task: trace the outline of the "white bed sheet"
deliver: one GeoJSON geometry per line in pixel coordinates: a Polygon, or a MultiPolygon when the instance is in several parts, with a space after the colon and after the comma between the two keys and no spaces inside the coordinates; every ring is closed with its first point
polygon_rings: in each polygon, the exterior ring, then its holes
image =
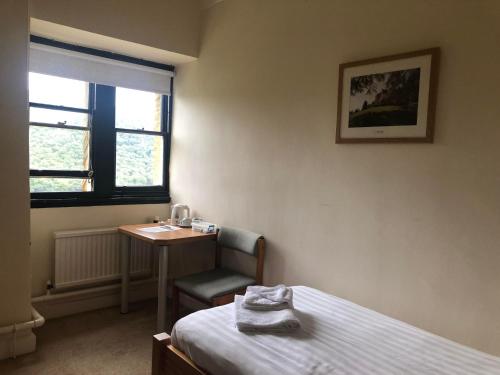
{"type": "Polygon", "coordinates": [[[412,375],[416,374],[435,375],[500,375],[500,357],[495,357],[461,345],[347,301],[308,287],[294,287],[294,304],[302,325],[300,331],[290,334],[247,334],[239,332],[235,327],[233,304],[196,312],[178,321],[171,334],[173,345],[183,351],[198,365],[214,375],[258,375],[277,374],[296,375],[351,374],[412,375]]]}

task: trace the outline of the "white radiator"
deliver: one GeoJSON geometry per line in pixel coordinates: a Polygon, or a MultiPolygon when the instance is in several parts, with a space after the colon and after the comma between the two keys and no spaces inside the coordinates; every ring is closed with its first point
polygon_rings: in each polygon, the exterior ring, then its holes
{"type": "MultiPolygon", "coordinates": [[[[62,288],[82,286],[115,280],[121,278],[120,265],[120,236],[115,228],[108,228],[104,229],[95,229],[54,232],[55,242],[54,281],[54,288],[62,288]]],[[[152,273],[154,259],[150,244],[132,238],[131,245],[131,261],[130,265],[132,277],[146,276],[152,273]]]]}

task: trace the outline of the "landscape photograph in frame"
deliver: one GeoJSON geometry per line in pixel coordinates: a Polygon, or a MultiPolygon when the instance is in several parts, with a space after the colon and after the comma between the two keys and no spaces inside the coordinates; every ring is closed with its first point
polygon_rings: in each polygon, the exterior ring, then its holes
{"type": "Polygon", "coordinates": [[[438,48],[343,64],[339,67],[339,93],[336,143],[413,142],[433,142],[435,102],[436,98],[439,49],[438,48]]]}

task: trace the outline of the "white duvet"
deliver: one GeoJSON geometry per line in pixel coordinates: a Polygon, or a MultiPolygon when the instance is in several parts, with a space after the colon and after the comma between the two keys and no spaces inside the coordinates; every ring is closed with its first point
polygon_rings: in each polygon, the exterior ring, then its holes
{"type": "Polygon", "coordinates": [[[308,287],[293,287],[295,308],[303,326],[299,331],[289,334],[247,334],[239,332],[235,327],[233,304],[196,312],[178,321],[172,331],[172,344],[185,353],[198,365],[214,375],[292,375],[349,374],[358,375],[373,374],[388,375],[392,374],[405,375],[421,374],[430,375],[500,375],[500,358],[492,356],[458,344],[347,301],[308,287]]]}

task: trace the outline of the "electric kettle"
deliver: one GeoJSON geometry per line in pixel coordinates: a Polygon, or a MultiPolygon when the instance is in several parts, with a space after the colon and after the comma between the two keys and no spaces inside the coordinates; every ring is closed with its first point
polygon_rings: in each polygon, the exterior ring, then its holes
{"type": "Polygon", "coordinates": [[[171,225],[176,225],[186,227],[191,227],[190,211],[189,207],[187,205],[181,204],[176,204],[172,207],[171,218],[171,225]]]}

